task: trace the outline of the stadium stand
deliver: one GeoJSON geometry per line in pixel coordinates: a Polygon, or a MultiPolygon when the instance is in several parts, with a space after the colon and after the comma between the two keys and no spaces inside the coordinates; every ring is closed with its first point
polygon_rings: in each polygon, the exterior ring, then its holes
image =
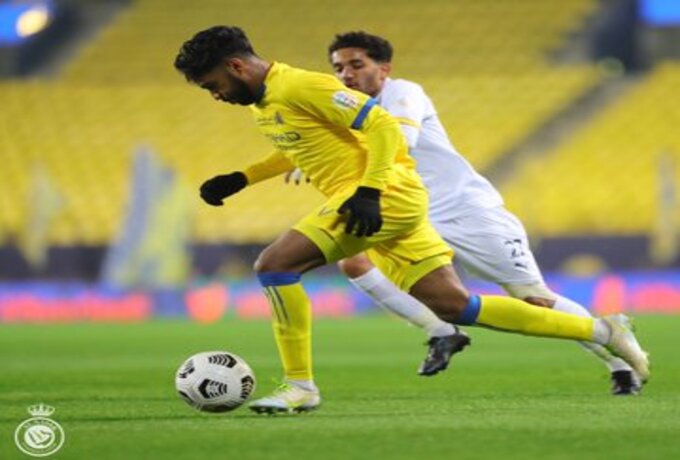
{"type": "MultiPolygon", "coordinates": [[[[549,236],[565,234],[579,235],[590,234],[642,234],[650,232],[657,223],[661,184],[661,168],[674,168],[675,183],[680,183],[680,135],[678,135],[680,98],[677,90],[680,79],[680,63],[670,61],[657,67],[627,94],[605,109],[584,129],[566,143],[530,163],[524,165],[504,191],[509,206],[520,214],[531,232],[549,236]]],[[[675,207],[676,220],[678,206],[676,197],[675,207]]]]}
{"type": "MultiPolygon", "coordinates": [[[[550,62],[548,54],[598,6],[596,0],[499,2],[494,0],[414,2],[403,0],[388,2],[350,0],[340,14],[333,14],[332,1],[297,1],[294,8],[269,0],[184,2],[180,0],[142,0],[135,2],[71,61],[59,78],[48,83],[19,81],[0,83],[0,98],[3,102],[0,121],[7,131],[0,140],[3,168],[0,195],[9,194],[17,199],[4,201],[0,224],[11,232],[21,232],[31,208],[28,201],[32,167],[42,164],[62,198],[62,209],[49,235],[53,244],[102,244],[110,241],[119,226],[127,198],[131,155],[141,145],[148,145],[194,189],[207,177],[240,167],[269,150],[244,110],[217,104],[182,81],[171,65],[180,43],[199,29],[218,23],[239,24],[247,31],[261,56],[316,70],[329,71],[324,50],[335,32],[362,29],[389,37],[396,48],[394,75],[420,81],[433,98],[456,145],[481,171],[489,167],[509,148],[598,82],[601,76],[589,65],[561,67],[550,62]]],[[[231,207],[239,212],[196,206],[196,238],[203,242],[263,242],[272,238],[321,200],[309,187],[286,186],[274,180],[233,199],[231,207]]]]}

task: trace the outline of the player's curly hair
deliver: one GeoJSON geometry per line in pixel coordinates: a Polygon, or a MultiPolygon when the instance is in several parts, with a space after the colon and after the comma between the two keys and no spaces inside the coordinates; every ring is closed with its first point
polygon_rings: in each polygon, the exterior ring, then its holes
{"type": "Polygon", "coordinates": [[[199,32],[183,44],[174,62],[174,67],[185,75],[187,80],[194,81],[209,72],[219,64],[222,59],[234,56],[244,56],[255,55],[253,48],[242,29],[234,26],[215,26],[199,32]]]}
{"type": "Polygon", "coordinates": [[[391,62],[393,54],[393,49],[390,43],[384,38],[361,31],[353,31],[341,34],[337,34],[327,50],[329,58],[333,52],[339,49],[346,48],[359,48],[364,49],[369,57],[377,62],[383,63],[387,63],[391,62]]]}

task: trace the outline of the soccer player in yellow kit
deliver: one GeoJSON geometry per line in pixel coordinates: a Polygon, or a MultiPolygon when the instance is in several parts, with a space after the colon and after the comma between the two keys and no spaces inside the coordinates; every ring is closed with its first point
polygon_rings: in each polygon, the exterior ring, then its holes
{"type": "Polygon", "coordinates": [[[240,171],[214,177],[201,186],[200,195],[209,205],[222,206],[223,199],[259,182],[299,168],[326,197],[327,201],[278,238],[261,253],[254,267],[272,309],[274,332],[284,370],[284,383],[270,395],[252,402],[250,408],[257,412],[296,412],[316,409],[320,404],[320,394],[313,381],[311,358],[311,304],[300,282],[301,275],[309,270],[365,251],[373,263],[398,286],[425,304],[444,320],[453,323],[485,326],[503,331],[600,343],[628,362],[645,381],[649,374],[647,357],[626,325],[615,317],[594,319],[536,307],[511,297],[469,295],[451,266],[452,251],[438,235],[427,219],[427,194],[415,170],[397,121],[365,94],[348,89],[333,76],[294,68],[281,63],[271,63],[257,56],[244,33],[239,27],[216,26],[200,32],[182,45],[174,65],[188,80],[206,90],[218,101],[250,106],[257,126],[275,147],[272,154],[240,171]]]}

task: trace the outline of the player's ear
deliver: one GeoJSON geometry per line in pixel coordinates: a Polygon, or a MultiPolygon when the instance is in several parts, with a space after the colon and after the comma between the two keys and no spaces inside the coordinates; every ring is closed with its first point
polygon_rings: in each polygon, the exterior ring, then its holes
{"type": "Polygon", "coordinates": [[[379,66],[381,70],[383,77],[387,77],[390,73],[392,69],[391,63],[387,62],[383,62],[385,63],[380,63],[379,66]]]}
{"type": "Polygon", "coordinates": [[[245,70],[245,63],[242,58],[236,57],[225,58],[224,62],[227,69],[232,75],[237,76],[242,76],[245,70]]]}

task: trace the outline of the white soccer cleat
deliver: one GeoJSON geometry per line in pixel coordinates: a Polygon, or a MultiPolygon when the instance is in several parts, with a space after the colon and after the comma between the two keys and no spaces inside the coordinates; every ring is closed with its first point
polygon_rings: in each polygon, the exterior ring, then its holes
{"type": "Polygon", "coordinates": [[[316,409],[320,406],[321,400],[318,390],[312,391],[303,389],[297,386],[286,383],[282,383],[271,395],[255,400],[249,404],[249,408],[254,412],[271,414],[280,413],[297,413],[310,411],[316,409]]]}
{"type": "Polygon", "coordinates": [[[643,384],[649,379],[649,365],[648,354],[642,349],[633,332],[631,323],[628,317],[622,314],[618,314],[604,317],[601,319],[606,322],[610,328],[611,334],[610,340],[606,347],[612,354],[621,358],[625,361],[632,367],[639,377],[643,384]]]}

